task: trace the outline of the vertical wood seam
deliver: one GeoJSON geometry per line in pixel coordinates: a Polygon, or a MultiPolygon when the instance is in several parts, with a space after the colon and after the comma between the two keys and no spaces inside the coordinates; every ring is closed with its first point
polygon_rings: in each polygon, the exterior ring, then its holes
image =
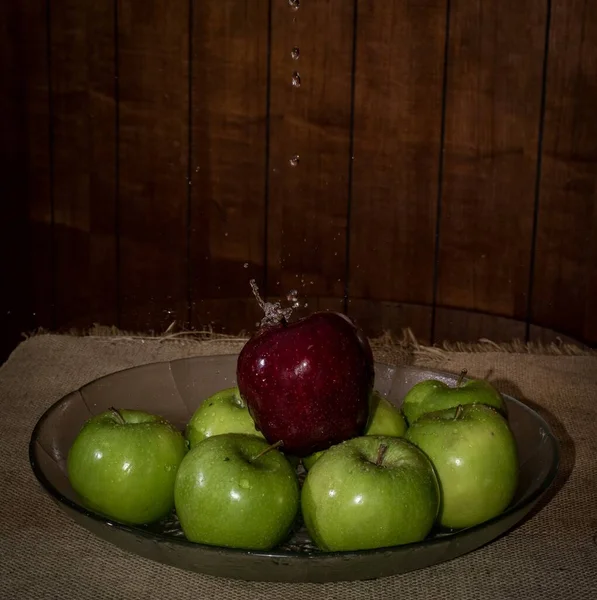
{"type": "Polygon", "coordinates": [[[448,81],[450,30],[451,6],[451,0],[447,0],[446,7],[445,39],[444,44],[444,61],[442,79],[442,97],[440,133],[438,175],[436,213],[435,241],[433,275],[432,300],[430,330],[430,344],[435,343],[436,316],[437,308],[437,295],[439,275],[439,257],[443,191],[444,155],[445,143],[446,116],[448,81]]]}
{"type": "Polygon", "coordinates": [[[356,66],[357,56],[358,20],[358,0],[353,0],[353,28],[352,43],[350,103],[348,164],[347,189],[346,226],[345,251],[345,273],[343,307],[343,312],[347,314],[348,310],[350,287],[350,257],[352,198],[353,166],[354,166],[354,133],[355,111],[356,66]]]}
{"type": "Polygon", "coordinates": [[[47,74],[48,96],[48,114],[49,180],[50,222],[50,314],[51,328],[55,330],[57,326],[56,297],[56,268],[55,245],[55,201],[54,196],[55,162],[54,150],[55,146],[53,85],[52,68],[51,0],[46,0],[46,58],[47,74]]]}
{"type": "Polygon", "coordinates": [[[114,73],[115,133],[115,196],[114,200],[115,206],[114,214],[115,242],[116,300],[116,315],[117,327],[120,328],[121,324],[121,243],[120,220],[120,92],[119,65],[120,61],[119,50],[119,13],[118,4],[119,0],[114,0],[113,11],[114,9],[114,73]]]}
{"type": "Polygon", "coordinates": [[[269,236],[269,214],[270,192],[269,180],[270,158],[270,131],[271,109],[271,59],[272,37],[272,0],[269,0],[268,4],[267,27],[268,32],[267,37],[266,62],[267,60],[266,75],[265,138],[264,192],[263,223],[263,270],[261,295],[263,299],[267,300],[269,293],[268,286],[269,246],[268,242],[269,236]]]}
{"type": "Polygon", "coordinates": [[[190,327],[193,320],[193,293],[192,278],[193,274],[191,256],[192,212],[192,199],[193,169],[192,165],[193,135],[193,35],[194,29],[193,25],[194,21],[193,0],[188,0],[188,104],[187,127],[188,125],[187,154],[187,198],[186,253],[187,267],[186,271],[187,277],[187,323],[184,328],[190,327]]]}
{"type": "Polygon", "coordinates": [[[525,341],[530,342],[530,332],[532,321],[532,306],[534,287],[536,248],[540,202],[540,195],[542,168],[543,146],[547,89],[547,83],[549,60],[549,46],[551,27],[551,18],[552,0],[546,0],[546,18],[542,75],[541,94],[539,116],[537,147],[537,157],[535,181],[534,206],[533,219],[530,244],[530,255],[529,276],[527,292],[526,322],[525,325],[525,341]]]}

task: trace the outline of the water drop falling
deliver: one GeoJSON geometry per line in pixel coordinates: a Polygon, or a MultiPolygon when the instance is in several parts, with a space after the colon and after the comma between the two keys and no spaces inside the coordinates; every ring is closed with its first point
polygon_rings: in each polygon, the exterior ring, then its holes
{"type": "Polygon", "coordinates": [[[249,263],[244,263],[243,267],[246,269],[247,269],[249,265],[247,264],[249,263]]]}
{"type": "Polygon", "coordinates": [[[300,51],[299,47],[296,46],[292,48],[291,53],[291,58],[294,60],[298,60],[300,56],[300,51]]]}
{"type": "Polygon", "coordinates": [[[299,155],[293,155],[289,160],[289,162],[290,166],[294,167],[298,166],[300,159],[299,155]]]}
{"type": "Polygon", "coordinates": [[[300,7],[300,0],[288,0],[289,5],[291,9],[295,11],[299,9],[300,7]]]}
{"type": "Polygon", "coordinates": [[[293,74],[292,79],[292,83],[293,87],[297,87],[297,88],[301,86],[301,80],[300,75],[299,73],[295,71],[293,74]]]}

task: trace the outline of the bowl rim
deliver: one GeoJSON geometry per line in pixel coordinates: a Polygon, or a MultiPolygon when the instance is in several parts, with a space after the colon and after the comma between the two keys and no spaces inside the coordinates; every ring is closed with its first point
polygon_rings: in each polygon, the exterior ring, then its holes
{"type": "MultiPolygon", "coordinates": [[[[192,542],[184,538],[153,531],[146,526],[136,526],[122,523],[90,510],[66,497],[49,481],[35,456],[39,432],[50,415],[54,411],[72,395],[102,380],[124,372],[155,366],[211,358],[234,359],[239,353],[184,357],[171,360],[154,361],[126,368],[103,375],[64,395],[48,407],[40,417],[33,428],[28,446],[29,463],[35,476],[45,492],[61,505],[101,525],[118,529],[124,533],[145,538],[165,544],[171,544],[194,551],[200,551],[220,555],[253,557],[257,559],[290,559],[294,561],[311,561],[323,558],[327,559],[340,558],[344,560],[368,556],[385,555],[389,552],[402,552],[441,544],[449,540],[458,540],[506,520],[519,511],[530,509],[551,487],[559,471],[561,456],[559,443],[550,426],[539,413],[523,402],[507,394],[501,394],[507,401],[532,414],[541,425],[552,450],[554,458],[546,475],[532,494],[508,506],[502,513],[480,524],[450,532],[439,533],[432,537],[416,542],[372,549],[328,552],[319,550],[306,552],[298,552],[274,549],[265,551],[226,547],[192,542]]],[[[427,371],[451,379],[456,379],[459,375],[445,371],[409,365],[396,365],[375,361],[375,367],[395,370],[404,367],[417,371],[427,371]]]]}

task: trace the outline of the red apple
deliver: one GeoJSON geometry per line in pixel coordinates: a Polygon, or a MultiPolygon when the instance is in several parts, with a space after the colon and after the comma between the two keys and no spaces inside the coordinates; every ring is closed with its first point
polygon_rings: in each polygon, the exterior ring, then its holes
{"type": "Polygon", "coordinates": [[[374,366],[371,348],[365,336],[347,316],[333,312],[317,312],[289,324],[282,315],[280,322],[264,326],[245,344],[239,356],[237,366],[237,381],[240,392],[257,427],[270,443],[283,442],[282,450],[286,453],[302,457],[362,434],[367,424],[368,412],[368,399],[374,384],[374,366]]]}

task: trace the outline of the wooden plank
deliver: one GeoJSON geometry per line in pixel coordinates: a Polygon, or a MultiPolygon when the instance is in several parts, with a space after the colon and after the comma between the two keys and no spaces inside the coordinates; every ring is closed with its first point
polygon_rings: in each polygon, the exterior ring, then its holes
{"type": "Polygon", "coordinates": [[[192,325],[197,328],[209,326],[216,330],[234,334],[253,327],[259,317],[260,309],[252,294],[249,282],[253,278],[262,288],[264,268],[266,137],[268,49],[268,0],[222,0],[218,2],[195,3],[193,13],[192,48],[192,150],[190,230],[192,325]]]}
{"type": "Polygon", "coordinates": [[[373,338],[388,333],[397,336],[401,336],[405,330],[409,329],[420,343],[430,343],[430,325],[432,314],[431,306],[425,305],[420,305],[386,301],[370,300],[355,298],[348,301],[348,313],[364,331],[368,336],[373,338]]]}
{"type": "MultiPolygon", "coordinates": [[[[522,320],[526,319],[532,237],[546,18],[546,3],[542,0],[510,0],[494,3],[454,0],[451,5],[448,78],[447,83],[444,170],[438,257],[437,302],[439,306],[466,309],[522,320]]],[[[476,325],[470,333],[476,335],[476,325]]]]}
{"type": "Polygon", "coordinates": [[[319,297],[343,297],[345,288],[347,204],[350,149],[351,84],[354,3],[322,0],[317,2],[303,2],[296,11],[286,2],[272,2],[271,55],[270,138],[267,277],[267,296],[282,296],[295,288],[308,299],[319,297]]]}
{"type": "Polygon", "coordinates": [[[188,44],[189,40],[189,4],[185,2],[123,0],[119,3],[118,20],[119,84],[119,208],[120,257],[119,276],[121,315],[120,323],[124,329],[164,331],[173,320],[185,325],[188,317],[187,239],[189,102],[188,44]]]}
{"type": "Polygon", "coordinates": [[[358,23],[355,86],[354,148],[350,243],[349,314],[367,323],[367,327],[377,332],[411,327],[418,338],[428,340],[431,327],[431,311],[420,305],[431,306],[433,299],[434,258],[441,128],[442,90],[446,25],[446,4],[442,1],[419,3],[397,0],[382,3],[369,0],[359,0],[358,5],[358,23]]]}
{"type": "Polygon", "coordinates": [[[597,344],[597,315],[595,309],[597,294],[597,114],[595,110],[597,103],[597,2],[593,0],[555,0],[552,4],[552,13],[546,95],[545,118],[532,302],[531,320],[534,324],[552,328],[561,333],[597,344]]]}
{"type": "Polygon", "coordinates": [[[23,162],[22,201],[26,208],[29,225],[27,242],[28,252],[26,272],[30,282],[30,302],[26,305],[31,317],[26,319],[27,329],[40,327],[51,328],[54,324],[53,261],[52,229],[53,225],[51,137],[50,119],[51,115],[47,19],[48,4],[34,0],[24,0],[18,3],[17,38],[18,45],[16,53],[20,61],[20,91],[22,102],[23,133],[21,158],[23,162]]]}
{"type": "Polygon", "coordinates": [[[293,289],[287,296],[269,297],[269,302],[279,302],[284,308],[293,307],[291,320],[296,320],[308,316],[314,312],[323,311],[344,312],[344,298],[332,297],[316,297],[301,293],[298,289],[293,289]],[[296,291],[296,296],[292,293],[296,291]]]}
{"type": "Polygon", "coordinates": [[[2,132],[2,143],[0,147],[0,176],[2,183],[2,217],[0,221],[0,279],[3,283],[0,301],[0,365],[19,342],[21,331],[31,326],[32,318],[30,307],[31,295],[28,272],[27,211],[25,178],[26,172],[25,156],[26,152],[24,103],[22,46],[19,42],[19,7],[14,3],[2,3],[0,7],[0,71],[3,83],[3,92],[0,96],[0,128],[2,132]]]}
{"type": "Polygon", "coordinates": [[[70,0],[51,6],[51,77],[53,85],[54,175],[54,223],[56,324],[58,328],[75,327],[88,328],[95,322],[105,325],[117,325],[117,279],[115,215],[116,204],[115,157],[116,144],[115,117],[115,16],[113,3],[93,3],[70,0]]]}
{"type": "Polygon", "coordinates": [[[481,339],[487,339],[497,343],[524,341],[526,332],[526,324],[522,321],[496,315],[477,313],[467,310],[449,309],[439,307],[436,313],[436,322],[434,342],[439,343],[446,341],[455,342],[476,342],[481,339]]]}

